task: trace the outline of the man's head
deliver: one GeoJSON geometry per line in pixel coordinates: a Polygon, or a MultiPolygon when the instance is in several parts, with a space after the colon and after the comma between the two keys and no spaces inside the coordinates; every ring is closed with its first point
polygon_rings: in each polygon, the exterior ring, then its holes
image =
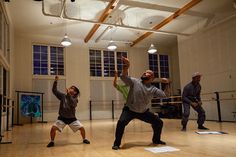
{"type": "Polygon", "coordinates": [[[154,79],[154,75],[153,71],[149,70],[146,70],[141,77],[142,81],[147,84],[152,82],[154,79]]]}
{"type": "Polygon", "coordinates": [[[195,72],[192,76],[192,82],[195,83],[199,83],[201,79],[201,75],[202,76],[199,72],[195,72]]]}
{"type": "Polygon", "coordinates": [[[70,89],[69,87],[67,92],[71,95],[75,97],[77,97],[81,94],[80,93],[79,89],[75,86],[71,86],[70,89]]]}

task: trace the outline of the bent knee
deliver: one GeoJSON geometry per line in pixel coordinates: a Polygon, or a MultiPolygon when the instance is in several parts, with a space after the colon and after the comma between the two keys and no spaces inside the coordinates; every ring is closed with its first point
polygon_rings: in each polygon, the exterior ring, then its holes
{"type": "Polygon", "coordinates": [[[118,120],[118,124],[116,125],[120,125],[125,126],[128,124],[128,121],[122,120],[118,120]]]}

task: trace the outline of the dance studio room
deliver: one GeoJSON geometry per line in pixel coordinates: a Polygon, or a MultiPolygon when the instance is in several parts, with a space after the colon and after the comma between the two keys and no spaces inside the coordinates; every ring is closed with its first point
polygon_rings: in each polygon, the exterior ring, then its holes
{"type": "Polygon", "coordinates": [[[236,153],[236,0],[0,0],[0,157],[131,157],[223,157],[234,157],[236,153]]]}

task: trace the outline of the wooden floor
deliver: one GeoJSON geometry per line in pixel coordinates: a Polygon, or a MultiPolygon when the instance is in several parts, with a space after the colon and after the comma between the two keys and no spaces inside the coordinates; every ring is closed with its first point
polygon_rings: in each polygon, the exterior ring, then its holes
{"type": "Polygon", "coordinates": [[[187,132],[180,132],[180,120],[176,120],[164,119],[164,125],[162,137],[162,140],[166,141],[168,146],[174,147],[180,149],[180,151],[168,153],[155,154],[143,149],[150,147],[152,134],[152,130],[150,125],[137,120],[132,121],[127,127],[122,142],[122,149],[116,151],[111,149],[114,138],[114,132],[117,120],[104,120],[82,121],[86,130],[88,139],[92,142],[90,145],[82,144],[82,139],[78,133],[74,134],[68,127],[61,133],[57,134],[55,142],[55,147],[51,148],[46,147],[49,141],[49,132],[52,123],[44,124],[29,124],[22,126],[15,126],[13,130],[6,133],[4,139],[12,140],[13,144],[4,145],[0,145],[0,156],[3,157],[76,157],[152,157],[156,156],[161,157],[208,157],[236,157],[236,123],[228,123],[206,122],[206,126],[210,128],[213,131],[223,131],[230,134],[218,135],[199,135],[195,133],[196,129],[196,121],[190,121],[189,123],[187,132]]]}

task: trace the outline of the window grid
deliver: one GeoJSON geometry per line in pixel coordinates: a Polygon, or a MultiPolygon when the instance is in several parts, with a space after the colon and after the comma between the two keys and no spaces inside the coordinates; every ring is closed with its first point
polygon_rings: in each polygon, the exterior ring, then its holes
{"type": "Polygon", "coordinates": [[[167,78],[171,77],[169,75],[169,59],[168,55],[161,55],[153,54],[149,54],[149,65],[150,71],[151,69],[154,73],[155,77],[167,78]]]}
{"type": "Polygon", "coordinates": [[[62,47],[49,46],[41,45],[33,45],[33,74],[36,75],[64,75],[64,48],[62,47]]]}
{"type": "Polygon", "coordinates": [[[89,50],[90,56],[90,76],[102,76],[102,62],[101,51],[99,50],[89,50]]]}
{"type": "Polygon", "coordinates": [[[169,78],[169,60],[168,55],[159,55],[160,59],[159,63],[160,61],[160,75],[163,79],[163,76],[165,78],[169,78]]]}
{"type": "Polygon", "coordinates": [[[127,52],[119,52],[111,51],[103,50],[105,51],[97,50],[91,50],[91,49],[89,50],[90,54],[90,76],[107,77],[114,77],[114,72],[117,66],[118,75],[119,73],[119,76],[122,70],[123,66],[122,56],[125,57],[127,57],[127,52]]]}
{"type": "Polygon", "coordinates": [[[154,75],[157,79],[159,77],[159,73],[158,62],[158,55],[156,54],[149,54],[149,69],[153,71],[154,73],[154,75]]]}
{"type": "Polygon", "coordinates": [[[103,54],[103,58],[104,62],[103,60],[104,66],[103,70],[104,72],[104,77],[112,77],[114,76],[115,66],[115,60],[114,51],[104,51],[103,54]]]}
{"type": "Polygon", "coordinates": [[[47,46],[37,45],[33,45],[33,73],[35,75],[48,75],[48,50],[47,46]]]}
{"type": "Polygon", "coordinates": [[[61,47],[56,47],[52,46],[54,47],[50,47],[50,74],[53,75],[64,75],[64,58],[63,49],[65,48],[61,47]]]}

